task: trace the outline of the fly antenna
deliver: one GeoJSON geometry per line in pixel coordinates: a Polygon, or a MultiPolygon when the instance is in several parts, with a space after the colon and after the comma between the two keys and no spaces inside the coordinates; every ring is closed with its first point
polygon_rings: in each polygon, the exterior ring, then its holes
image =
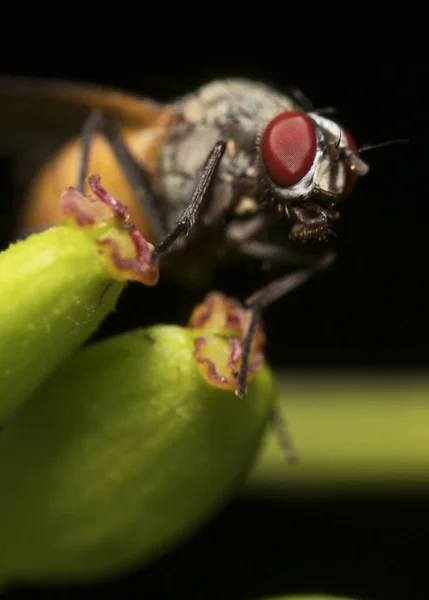
{"type": "Polygon", "coordinates": [[[397,139],[391,140],[376,144],[365,144],[361,146],[358,150],[359,153],[369,150],[371,150],[381,148],[388,146],[393,145],[404,143],[409,143],[408,139],[399,138],[397,139]]]}

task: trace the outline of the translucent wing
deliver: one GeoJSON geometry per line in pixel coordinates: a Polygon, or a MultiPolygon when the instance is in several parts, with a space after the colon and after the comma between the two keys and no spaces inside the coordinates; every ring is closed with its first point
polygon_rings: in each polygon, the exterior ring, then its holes
{"type": "Polygon", "coordinates": [[[113,119],[121,126],[128,128],[142,128],[156,123],[165,111],[165,106],[144,98],[123,92],[89,84],[81,84],[5,76],[0,76],[0,153],[9,155],[20,154],[33,139],[62,139],[78,133],[85,119],[92,110],[99,109],[107,116],[113,119]]]}
{"type": "MultiPolygon", "coordinates": [[[[118,125],[125,140],[132,150],[150,167],[150,161],[157,148],[158,132],[164,128],[169,107],[131,94],[94,85],[5,76],[0,76],[0,158],[12,157],[13,167],[7,162],[5,175],[13,181],[14,194],[3,194],[0,198],[0,230],[9,238],[16,227],[22,232],[43,229],[59,221],[57,200],[62,190],[77,181],[78,164],[80,159],[80,131],[85,120],[92,110],[98,109],[118,125]]],[[[103,182],[126,203],[133,207],[133,196],[120,168],[105,141],[98,136],[91,148],[90,170],[94,170],[103,177],[103,182]]],[[[135,208],[137,222],[143,227],[143,218],[135,208]]]]}

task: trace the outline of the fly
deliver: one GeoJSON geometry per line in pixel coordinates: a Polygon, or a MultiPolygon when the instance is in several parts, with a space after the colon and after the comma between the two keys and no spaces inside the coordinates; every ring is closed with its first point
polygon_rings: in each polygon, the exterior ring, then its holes
{"type": "Polygon", "coordinates": [[[100,173],[105,186],[131,208],[136,223],[145,237],[155,244],[153,260],[186,278],[197,278],[210,273],[222,256],[252,258],[299,266],[298,270],[275,281],[249,298],[245,303],[253,315],[242,348],[243,358],[237,378],[237,395],[245,395],[249,352],[256,324],[264,308],[330,265],[335,257],[331,251],[321,252],[309,265],[302,242],[324,242],[332,234],[335,221],[339,218],[338,205],[351,191],[358,177],[366,175],[369,167],[361,158],[351,134],[330,117],[330,111],[316,111],[299,91],[283,94],[262,83],[241,79],[216,80],[170,104],[160,104],[150,100],[94,87],[8,78],[0,80],[0,114],[6,115],[6,122],[0,122],[0,130],[11,129],[7,140],[12,147],[16,138],[17,123],[21,123],[24,134],[40,123],[43,133],[56,134],[64,130],[66,139],[36,173],[29,190],[28,199],[18,222],[22,233],[44,229],[59,222],[57,199],[65,184],[77,179],[77,188],[83,192],[88,171],[100,173]],[[70,135],[80,119],[81,136],[70,135]]]}

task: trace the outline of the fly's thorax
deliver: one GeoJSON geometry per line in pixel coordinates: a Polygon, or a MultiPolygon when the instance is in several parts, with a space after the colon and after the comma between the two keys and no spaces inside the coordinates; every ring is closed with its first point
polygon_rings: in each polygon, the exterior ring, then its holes
{"type": "MultiPolygon", "coordinates": [[[[260,176],[260,167],[258,141],[265,126],[277,114],[298,107],[293,100],[278,93],[264,84],[238,79],[213,81],[181,100],[176,105],[181,115],[181,121],[171,128],[170,138],[160,152],[158,179],[161,193],[169,205],[169,225],[174,225],[188,203],[198,183],[205,161],[216,143],[224,140],[227,144],[227,148],[217,171],[210,194],[210,200],[206,205],[202,222],[208,224],[214,224],[226,213],[252,206],[250,200],[259,192],[260,176]]],[[[252,205],[257,209],[257,202],[252,205]]]]}

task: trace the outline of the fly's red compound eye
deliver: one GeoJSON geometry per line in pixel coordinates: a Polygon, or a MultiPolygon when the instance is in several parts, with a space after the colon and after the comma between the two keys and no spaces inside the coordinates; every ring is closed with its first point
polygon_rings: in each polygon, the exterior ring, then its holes
{"type": "Polygon", "coordinates": [[[314,161],[317,148],[317,139],[315,129],[312,121],[306,114],[296,111],[288,111],[280,114],[269,123],[263,135],[261,149],[264,162],[269,175],[276,184],[282,187],[289,187],[299,182],[309,171],[314,161]]]}

